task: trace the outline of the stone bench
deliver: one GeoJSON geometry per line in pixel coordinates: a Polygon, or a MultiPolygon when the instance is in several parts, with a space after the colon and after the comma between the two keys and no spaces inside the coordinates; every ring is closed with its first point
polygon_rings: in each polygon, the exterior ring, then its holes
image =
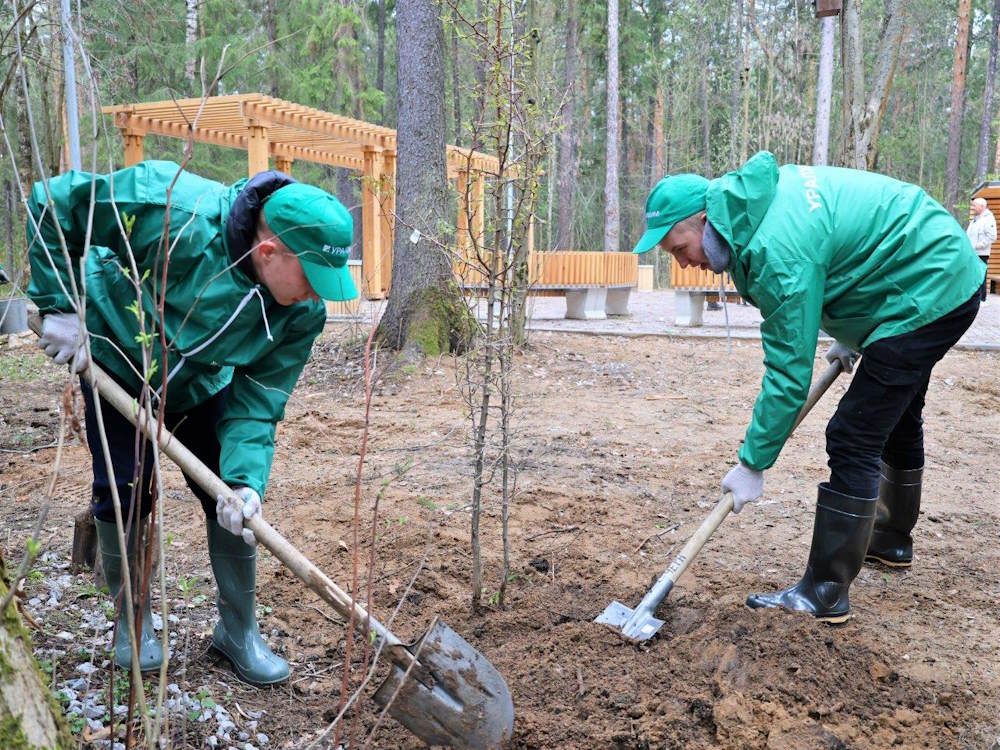
{"type": "MultiPolygon", "coordinates": [[[[710,288],[706,287],[696,288],[674,289],[675,305],[675,312],[674,325],[681,327],[697,327],[703,325],[703,314],[705,307],[705,299],[707,295],[719,295],[718,285],[710,288]]],[[[726,289],[727,300],[735,302],[741,301],[738,293],[730,289],[726,289]]]]}

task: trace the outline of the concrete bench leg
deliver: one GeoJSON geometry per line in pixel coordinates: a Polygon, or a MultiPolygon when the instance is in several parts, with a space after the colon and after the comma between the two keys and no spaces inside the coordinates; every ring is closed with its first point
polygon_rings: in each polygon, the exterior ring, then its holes
{"type": "Polygon", "coordinates": [[[629,316],[629,311],[628,306],[631,290],[631,288],[608,289],[605,312],[608,316],[629,316]]]}
{"type": "Polygon", "coordinates": [[[593,320],[606,318],[605,310],[607,298],[607,289],[602,287],[591,287],[593,288],[567,290],[566,294],[567,310],[566,319],[576,319],[593,320]]]}
{"type": "Polygon", "coordinates": [[[706,294],[702,292],[675,291],[675,326],[695,327],[703,325],[703,311],[706,294]]]}

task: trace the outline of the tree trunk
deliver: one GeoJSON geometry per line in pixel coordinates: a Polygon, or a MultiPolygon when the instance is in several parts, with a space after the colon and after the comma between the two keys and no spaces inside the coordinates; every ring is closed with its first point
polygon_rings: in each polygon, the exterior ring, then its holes
{"type": "Polygon", "coordinates": [[[441,235],[442,227],[452,223],[446,171],[445,135],[446,131],[443,55],[443,32],[439,4],[434,0],[410,0],[397,6],[397,100],[396,230],[393,248],[392,287],[385,312],[379,323],[378,336],[383,345],[413,354],[437,355],[450,349],[463,349],[471,330],[465,324],[467,308],[452,280],[452,262],[449,252],[453,237],[441,235]]]}
{"type": "Polygon", "coordinates": [[[860,15],[860,0],[846,0],[842,16],[841,38],[844,79],[844,161],[849,165],[862,170],[873,168],[877,154],[877,143],[883,117],[900,51],[905,30],[904,23],[905,0],[887,0],[885,15],[879,42],[874,85],[867,98],[865,92],[860,15]]]}
{"type": "Polygon", "coordinates": [[[946,207],[957,219],[956,205],[959,189],[959,174],[961,147],[961,125],[964,112],[966,68],[969,43],[970,12],[971,0],[958,0],[957,29],[952,75],[951,108],[949,124],[948,146],[946,172],[946,207]]]}
{"type": "MultiPolygon", "coordinates": [[[[709,65],[706,54],[706,58],[700,61],[699,91],[701,107],[703,160],[702,174],[706,177],[711,177],[712,172],[711,165],[711,153],[710,134],[711,128],[708,87],[708,71],[709,65]]],[[[707,40],[702,40],[703,50],[708,48],[707,40]]]]}
{"type": "Polygon", "coordinates": [[[385,37],[386,13],[385,0],[378,0],[377,21],[377,68],[376,85],[379,91],[383,92],[383,102],[381,110],[381,122],[385,123],[385,99],[384,74],[385,52],[385,37]]]}
{"type": "Polygon", "coordinates": [[[736,9],[733,27],[735,31],[735,40],[730,39],[730,48],[736,51],[733,60],[734,75],[730,96],[729,126],[730,158],[729,168],[735,168],[740,164],[738,160],[739,154],[737,148],[737,130],[739,118],[739,108],[744,77],[749,72],[743,70],[742,65],[743,33],[744,33],[743,6],[742,0],[736,0],[736,9]]]}
{"type": "MultiPolygon", "coordinates": [[[[473,120],[471,148],[478,150],[483,147],[483,132],[485,128],[485,116],[486,62],[489,52],[481,49],[477,51],[475,66],[476,94],[475,99],[475,108],[473,120]]],[[[484,9],[483,0],[476,0],[476,35],[479,40],[486,37],[486,25],[484,21],[484,9]]]]}
{"type": "Polygon", "coordinates": [[[832,80],[834,49],[835,22],[833,17],[823,17],[822,22],[820,58],[817,85],[817,102],[812,164],[825,166],[828,162],[829,136],[832,94],[832,80]]]}
{"type": "MultiPolygon", "coordinates": [[[[64,724],[56,702],[46,686],[46,681],[33,655],[30,637],[19,616],[15,602],[11,601],[4,612],[0,612],[0,748],[44,748],[48,750],[58,750],[77,746],[64,724]]],[[[0,602],[9,592],[3,573],[3,565],[0,559],[0,602]]]]}
{"type": "Polygon", "coordinates": [[[607,0],[607,19],[608,41],[607,49],[606,150],[604,252],[614,252],[619,250],[620,217],[619,212],[619,184],[620,114],[619,99],[618,0],[607,0]]]}
{"type": "Polygon", "coordinates": [[[450,37],[451,47],[452,75],[453,112],[454,128],[454,144],[458,145],[462,143],[461,91],[460,84],[460,64],[457,26],[459,22],[457,8],[451,8],[451,33],[450,37]]]}
{"type": "MultiPolygon", "coordinates": [[[[185,56],[185,77],[189,87],[189,93],[196,94],[200,91],[197,78],[197,53],[195,47],[198,35],[198,22],[199,0],[185,0],[186,5],[185,24],[185,56]]],[[[273,0],[269,0],[269,8],[273,4],[273,0]]]]}
{"type": "Polygon", "coordinates": [[[269,63],[270,73],[269,92],[272,97],[278,97],[280,89],[279,82],[279,70],[277,66],[275,57],[277,50],[277,0],[267,0],[266,7],[266,23],[267,35],[269,46],[269,63]]]}
{"type": "Polygon", "coordinates": [[[558,226],[555,246],[556,250],[571,250],[574,245],[574,204],[577,185],[577,140],[574,122],[577,104],[577,62],[578,58],[577,35],[578,18],[576,0],[567,0],[566,11],[565,74],[564,89],[566,96],[560,116],[561,130],[559,137],[558,172],[558,191],[559,199],[558,226]]]}
{"type": "Polygon", "coordinates": [[[990,53],[984,89],[983,106],[983,112],[981,120],[975,180],[977,185],[984,180],[988,169],[990,137],[993,114],[993,102],[998,53],[998,48],[1000,40],[1000,0],[994,0],[990,29],[990,53]]]}

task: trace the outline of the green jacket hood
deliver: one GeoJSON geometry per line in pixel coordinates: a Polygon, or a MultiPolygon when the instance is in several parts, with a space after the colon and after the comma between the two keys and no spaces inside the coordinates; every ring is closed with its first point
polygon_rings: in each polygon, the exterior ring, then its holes
{"type": "Polygon", "coordinates": [[[777,191],[779,171],[775,156],[769,152],[763,151],[753,156],[743,167],[710,182],[706,196],[706,208],[708,219],[729,244],[731,248],[744,247],[749,244],[765,216],[773,201],[777,191]]]}

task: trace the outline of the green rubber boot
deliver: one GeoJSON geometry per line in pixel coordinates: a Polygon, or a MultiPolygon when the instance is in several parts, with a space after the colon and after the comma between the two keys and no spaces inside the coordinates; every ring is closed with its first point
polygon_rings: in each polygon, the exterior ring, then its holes
{"type": "Polygon", "coordinates": [[[255,610],[256,548],[244,543],[241,538],[223,529],[215,520],[207,520],[209,554],[218,589],[217,606],[220,618],[213,632],[213,647],[229,659],[238,677],[248,683],[261,686],[272,685],[286,681],[290,675],[287,662],[273,653],[260,635],[255,610]]]}
{"type": "MultiPolygon", "coordinates": [[[[103,564],[105,577],[112,597],[116,602],[121,588],[122,564],[115,522],[105,522],[95,518],[95,523],[103,564]]],[[[140,671],[145,672],[160,670],[163,659],[162,647],[153,629],[150,599],[148,594],[143,609],[139,647],[140,671]]],[[[128,629],[125,612],[125,601],[123,596],[117,607],[119,614],[114,645],[114,661],[121,668],[129,670],[131,666],[131,652],[128,629]]],[[[136,533],[129,536],[127,543],[130,571],[134,571],[136,563],[136,533]]],[[[134,597],[138,594],[133,590],[134,597]]]]}

